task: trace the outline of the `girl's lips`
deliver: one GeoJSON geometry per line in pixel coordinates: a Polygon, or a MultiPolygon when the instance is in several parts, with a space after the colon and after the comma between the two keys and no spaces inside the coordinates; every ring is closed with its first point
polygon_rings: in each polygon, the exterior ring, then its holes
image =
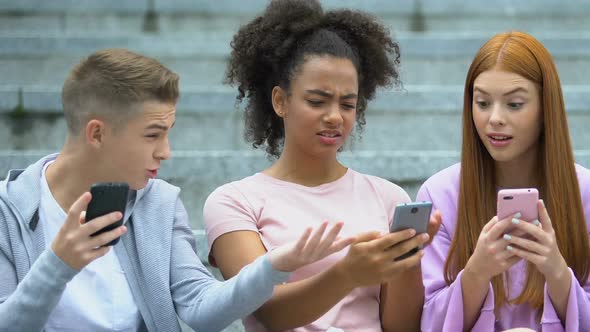
{"type": "Polygon", "coordinates": [[[318,135],[318,136],[320,140],[323,144],[330,145],[336,145],[340,143],[342,139],[342,137],[341,135],[337,135],[332,137],[330,136],[326,136],[319,134],[318,135]]]}
{"type": "Polygon", "coordinates": [[[494,147],[500,148],[508,146],[511,142],[512,141],[512,137],[507,137],[505,138],[500,140],[500,139],[493,138],[492,136],[488,136],[488,139],[491,145],[494,147]]]}

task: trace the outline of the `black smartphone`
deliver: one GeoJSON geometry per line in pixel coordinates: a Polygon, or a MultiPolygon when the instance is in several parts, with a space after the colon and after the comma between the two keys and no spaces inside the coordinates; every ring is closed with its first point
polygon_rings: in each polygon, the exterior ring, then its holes
{"type": "MultiPolygon", "coordinates": [[[[117,211],[121,212],[123,216],[120,220],[113,223],[92,234],[91,236],[95,236],[114,229],[122,225],[128,198],[129,188],[128,183],[116,182],[106,182],[104,183],[97,183],[91,186],[90,191],[92,198],[87,208],[85,220],[90,221],[98,217],[117,211]]],[[[112,246],[119,242],[119,237],[106,245],[108,246],[112,246]]]]}
{"type": "MultiPolygon", "coordinates": [[[[425,233],[426,234],[432,208],[432,202],[413,202],[411,203],[403,203],[396,206],[394,213],[393,221],[391,225],[390,232],[395,232],[410,228],[415,229],[416,234],[425,233]]],[[[401,260],[411,256],[417,252],[420,248],[416,247],[394,260],[401,260]]]]}

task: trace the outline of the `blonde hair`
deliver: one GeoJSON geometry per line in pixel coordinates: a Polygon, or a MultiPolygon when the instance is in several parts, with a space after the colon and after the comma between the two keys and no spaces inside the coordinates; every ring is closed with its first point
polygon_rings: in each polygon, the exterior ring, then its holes
{"type": "Polygon", "coordinates": [[[62,103],[65,117],[70,134],[77,135],[82,128],[84,122],[93,117],[101,117],[117,123],[124,123],[136,109],[136,104],[148,101],[154,101],[176,103],[179,95],[178,85],[179,76],[154,59],[143,56],[124,49],[105,49],[96,52],[87,57],[74,67],[65,81],[62,90],[62,103]]]}

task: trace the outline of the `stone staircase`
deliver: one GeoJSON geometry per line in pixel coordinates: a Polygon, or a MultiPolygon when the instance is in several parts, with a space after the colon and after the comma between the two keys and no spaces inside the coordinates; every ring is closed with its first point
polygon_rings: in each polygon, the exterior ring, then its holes
{"type": "MultiPolygon", "coordinates": [[[[239,26],[261,12],[267,0],[127,0],[123,1],[57,0],[0,0],[0,175],[12,168],[25,166],[45,154],[57,150],[63,144],[65,129],[59,97],[61,86],[70,68],[84,56],[104,47],[123,47],[157,58],[181,75],[181,98],[178,108],[177,123],[171,134],[173,158],[163,165],[161,177],[183,188],[182,194],[198,239],[202,259],[206,260],[207,250],[202,228],[202,206],[208,194],[220,184],[247,176],[270,164],[261,151],[254,151],[242,138],[242,120],[240,112],[234,109],[236,90],[222,84],[231,38],[239,26]]],[[[524,30],[532,33],[546,45],[556,61],[564,89],[571,132],[578,162],[590,167],[590,70],[590,0],[523,0],[519,1],[399,0],[324,0],[324,8],[353,8],[368,11],[385,21],[401,45],[403,90],[399,91],[382,91],[369,106],[366,126],[361,139],[355,138],[340,158],[352,168],[389,179],[403,186],[413,197],[420,183],[437,171],[458,161],[461,138],[461,117],[463,83],[469,64],[480,45],[495,33],[510,30],[524,30]]],[[[228,330],[241,330],[238,323],[228,330]]]]}

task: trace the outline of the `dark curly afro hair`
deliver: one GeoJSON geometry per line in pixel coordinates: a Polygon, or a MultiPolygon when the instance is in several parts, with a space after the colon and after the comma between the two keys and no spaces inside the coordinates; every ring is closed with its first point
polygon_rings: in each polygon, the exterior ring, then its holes
{"type": "Polygon", "coordinates": [[[266,151],[270,156],[279,157],[284,139],[284,128],[282,119],[275,114],[271,100],[272,89],[277,86],[289,91],[291,81],[307,57],[327,55],[351,60],[357,69],[359,85],[356,119],[358,129],[361,130],[366,121],[364,115],[368,100],[374,98],[377,87],[401,86],[398,68],[400,60],[399,45],[391,38],[388,29],[371,16],[357,11],[343,10],[324,11],[317,0],[273,0],[262,14],[240,29],[231,42],[232,51],[226,75],[226,83],[238,86],[239,92],[237,99],[238,105],[246,97],[245,120],[246,127],[245,138],[257,148],[266,144],[266,151]]]}

